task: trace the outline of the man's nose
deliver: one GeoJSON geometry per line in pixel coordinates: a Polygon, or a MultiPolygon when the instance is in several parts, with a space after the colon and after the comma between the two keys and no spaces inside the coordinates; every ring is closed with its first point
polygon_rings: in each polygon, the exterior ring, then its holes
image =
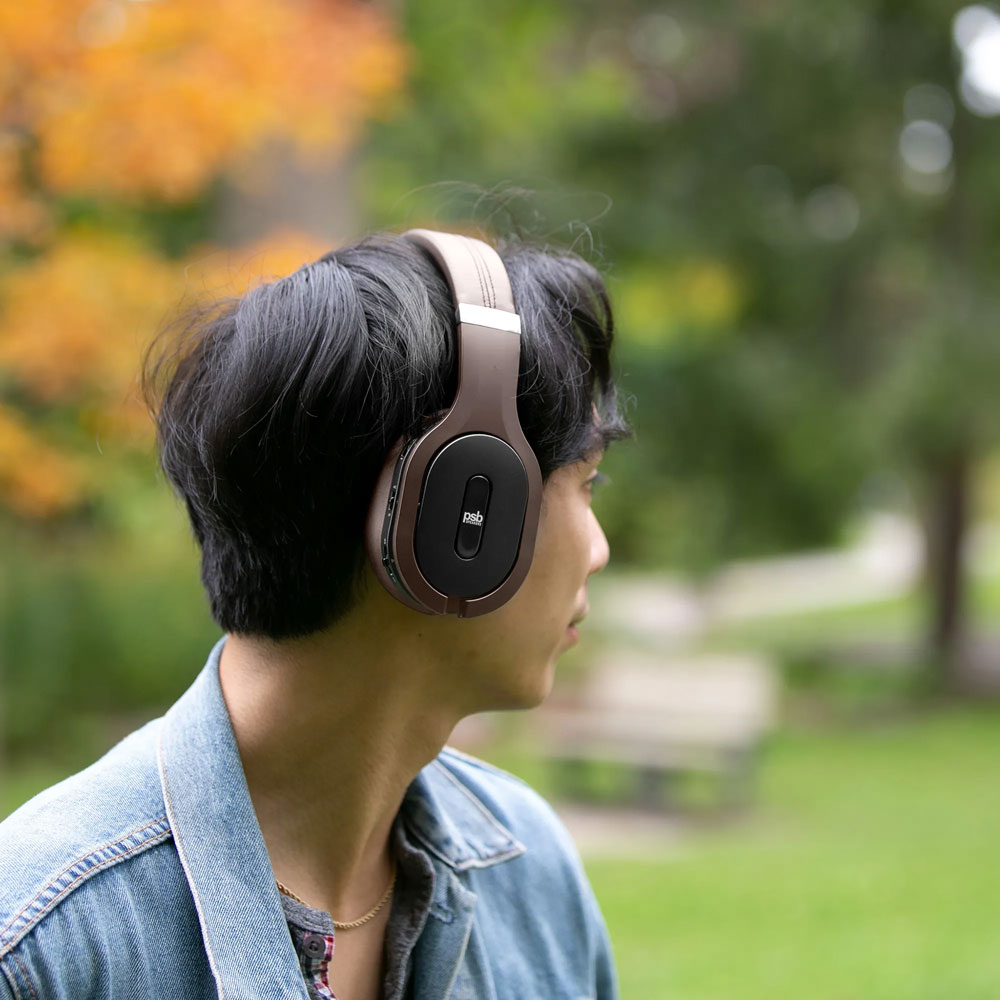
{"type": "Polygon", "coordinates": [[[590,510],[591,524],[591,537],[590,564],[589,573],[592,574],[600,571],[607,565],[610,555],[610,547],[602,528],[594,512],[590,510]]]}

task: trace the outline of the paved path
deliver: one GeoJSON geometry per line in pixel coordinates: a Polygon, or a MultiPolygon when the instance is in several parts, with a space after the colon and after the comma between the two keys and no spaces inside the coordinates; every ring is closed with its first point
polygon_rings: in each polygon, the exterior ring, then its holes
{"type": "Polygon", "coordinates": [[[723,567],[701,588],[684,579],[661,573],[609,580],[606,590],[595,580],[592,603],[594,620],[620,631],[681,643],[694,640],[714,627],[734,622],[862,604],[906,595],[918,581],[922,563],[922,540],[915,526],[905,519],[885,515],[871,518],[854,548],[799,554],[778,558],[732,563],[723,567]]]}

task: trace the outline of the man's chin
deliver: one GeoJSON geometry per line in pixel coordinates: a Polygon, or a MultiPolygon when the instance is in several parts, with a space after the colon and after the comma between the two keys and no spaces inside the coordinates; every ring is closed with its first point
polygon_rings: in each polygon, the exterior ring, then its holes
{"type": "Polygon", "coordinates": [[[536,678],[536,683],[524,692],[525,696],[524,701],[521,707],[525,709],[535,708],[542,704],[549,696],[553,688],[556,666],[557,654],[554,654],[539,673],[536,678]]]}
{"type": "Polygon", "coordinates": [[[553,686],[556,666],[556,654],[537,670],[520,676],[521,683],[506,690],[501,698],[502,704],[493,705],[491,710],[526,710],[538,707],[544,702],[551,692],[553,686]]]}

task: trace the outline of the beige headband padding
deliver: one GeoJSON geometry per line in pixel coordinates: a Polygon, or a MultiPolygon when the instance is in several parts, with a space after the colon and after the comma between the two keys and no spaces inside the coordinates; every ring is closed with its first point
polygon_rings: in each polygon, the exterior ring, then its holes
{"type": "Polygon", "coordinates": [[[456,304],[467,303],[514,313],[513,296],[507,272],[496,250],[480,240],[468,238],[458,234],[445,233],[422,229],[412,229],[402,235],[417,242],[427,249],[439,263],[449,282],[456,304]]]}

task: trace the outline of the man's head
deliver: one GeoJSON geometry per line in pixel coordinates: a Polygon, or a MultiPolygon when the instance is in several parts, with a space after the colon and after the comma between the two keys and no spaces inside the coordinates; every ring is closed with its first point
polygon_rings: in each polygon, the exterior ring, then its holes
{"type": "MultiPolygon", "coordinates": [[[[418,431],[425,418],[446,408],[454,397],[456,380],[454,310],[446,281],[425,253],[403,238],[382,233],[335,251],[288,276],[202,314],[188,328],[176,351],[149,367],[150,384],[166,374],[157,415],[163,469],[186,504],[202,553],[202,576],[216,621],[228,632],[281,639],[310,634],[334,622],[354,605],[370,577],[365,557],[364,522],[375,481],[389,448],[400,436],[418,431]]],[[[517,406],[521,426],[538,459],[548,495],[553,472],[571,468],[629,431],[617,408],[609,366],[613,324],[604,286],[595,269],[574,255],[503,244],[499,247],[523,324],[517,406]]]]}

